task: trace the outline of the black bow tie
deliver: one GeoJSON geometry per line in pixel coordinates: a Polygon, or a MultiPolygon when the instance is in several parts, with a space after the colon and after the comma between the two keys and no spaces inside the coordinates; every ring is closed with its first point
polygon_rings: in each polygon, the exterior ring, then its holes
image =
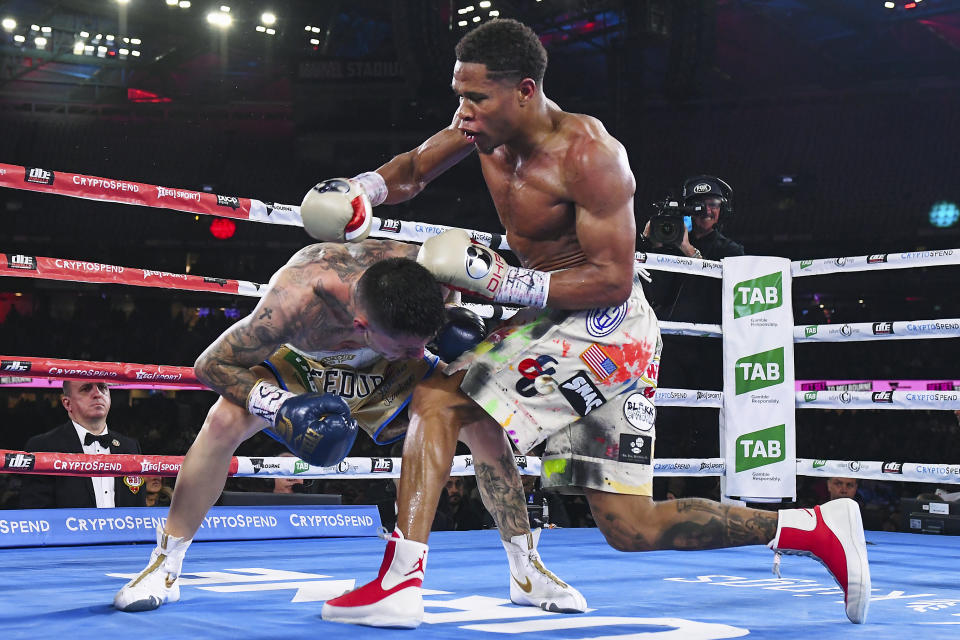
{"type": "Polygon", "coordinates": [[[113,438],[110,434],[106,433],[98,436],[88,432],[84,438],[84,446],[88,446],[94,442],[98,442],[102,448],[110,448],[113,438]]]}

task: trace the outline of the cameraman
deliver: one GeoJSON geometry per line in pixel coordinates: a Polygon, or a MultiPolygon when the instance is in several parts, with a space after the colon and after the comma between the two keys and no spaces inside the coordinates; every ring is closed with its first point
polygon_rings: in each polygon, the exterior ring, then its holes
{"type": "MultiPolygon", "coordinates": [[[[718,177],[701,175],[689,178],[683,182],[680,207],[674,209],[676,215],[690,214],[692,233],[682,224],[682,237],[673,245],[656,242],[656,227],[663,228],[664,213],[669,217],[671,212],[666,208],[645,225],[639,250],[711,260],[744,255],[744,247],[720,232],[724,220],[732,216],[732,188],[718,177]]],[[[721,319],[721,285],[718,279],[660,271],[655,273],[648,295],[660,320],[718,324],[721,319]]],[[[722,345],[718,339],[679,337],[666,335],[664,339],[664,358],[661,364],[660,386],[694,389],[721,389],[722,345]],[[696,345],[689,344],[691,340],[698,340],[696,345]]],[[[673,225],[668,221],[667,228],[673,225]]]]}

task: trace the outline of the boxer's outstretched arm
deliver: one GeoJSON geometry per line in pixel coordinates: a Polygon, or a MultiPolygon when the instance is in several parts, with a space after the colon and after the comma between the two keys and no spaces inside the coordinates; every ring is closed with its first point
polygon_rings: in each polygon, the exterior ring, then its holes
{"type": "Polygon", "coordinates": [[[385,180],[388,190],[385,204],[394,204],[410,200],[421,192],[428,183],[473,152],[475,147],[458,129],[459,120],[456,116],[449,127],[433,135],[415,149],[398,155],[376,170],[385,180]]]}

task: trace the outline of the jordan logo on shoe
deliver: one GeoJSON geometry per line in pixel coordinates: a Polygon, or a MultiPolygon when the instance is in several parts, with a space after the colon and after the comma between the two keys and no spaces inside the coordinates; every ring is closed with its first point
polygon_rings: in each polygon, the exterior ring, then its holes
{"type": "Polygon", "coordinates": [[[424,564],[426,554],[424,552],[418,559],[415,563],[412,570],[404,574],[405,576],[413,574],[417,572],[425,573],[425,569],[424,564]]]}
{"type": "Polygon", "coordinates": [[[529,593],[532,591],[532,584],[530,578],[526,576],[525,582],[521,583],[516,577],[511,574],[511,576],[518,587],[524,591],[524,592],[529,593]]]}

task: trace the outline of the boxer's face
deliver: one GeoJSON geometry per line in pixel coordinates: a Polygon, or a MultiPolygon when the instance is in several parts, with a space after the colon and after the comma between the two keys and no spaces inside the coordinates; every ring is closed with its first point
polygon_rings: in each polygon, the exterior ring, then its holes
{"type": "Polygon", "coordinates": [[[515,83],[488,77],[486,65],[478,63],[465,63],[457,61],[454,68],[452,88],[459,100],[459,106],[456,114],[458,119],[458,128],[465,137],[476,145],[479,152],[489,154],[512,137],[518,126],[519,112],[518,101],[520,97],[515,83]]]}
{"type": "Polygon", "coordinates": [[[396,361],[410,359],[415,359],[423,357],[425,347],[430,338],[406,335],[394,335],[378,329],[372,323],[367,325],[366,334],[366,339],[368,347],[390,361],[396,361]]]}

